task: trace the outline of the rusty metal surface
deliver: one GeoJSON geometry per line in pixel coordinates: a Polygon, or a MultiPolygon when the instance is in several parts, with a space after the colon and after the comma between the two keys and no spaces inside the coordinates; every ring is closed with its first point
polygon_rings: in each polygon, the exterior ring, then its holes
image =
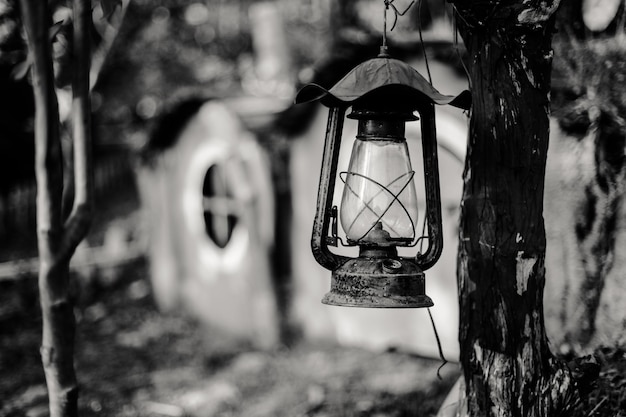
{"type": "Polygon", "coordinates": [[[469,94],[466,90],[457,96],[443,95],[430,84],[419,72],[409,65],[399,60],[378,57],[364,62],[352,69],[347,75],[328,90],[316,84],[309,84],[303,87],[296,96],[296,103],[302,103],[319,100],[326,106],[331,107],[341,105],[348,105],[367,94],[384,87],[392,87],[400,85],[407,89],[417,101],[424,101],[442,105],[447,104],[464,109],[468,109],[470,104],[469,94]]]}
{"type": "Polygon", "coordinates": [[[426,211],[428,231],[428,248],[424,254],[417,254],[416,261],[420,268],[424,271],[433,266],[439,259],[443,250],[443,233],[440,190],[436,132],[435,125],[435,112],[433,104],[425,104],[419,111],[421,119],[422,142],[424,167],[424,180],[427,206],[426,211]]]}
{"type": "Polygon", "coordinates": [[[425,275],[412,260],[399,258],[360,258],[350,259],[332,273],[331,292],[326,294],[322,301],[324,304],[354,307],[381,308],[419,308],[433,306],[433,302],[425,293],[425,275]]]}
{"type": "Polygon", "coordinates": [[[346,108],[330,108],[329,114],[318,192],[316,213],[313,226],[311,244],[313,254],[317,262],[326,269],[334,270],[349,258],[334,254],[328,249],[327,237],[330,223],[330,215],[332,208],[332,200],[336,179],[341,137],[345,112],[346,108]]]}

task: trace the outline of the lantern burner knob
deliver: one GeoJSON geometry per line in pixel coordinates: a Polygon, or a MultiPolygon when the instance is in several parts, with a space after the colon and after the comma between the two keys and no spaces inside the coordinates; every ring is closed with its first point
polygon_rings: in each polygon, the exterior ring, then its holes
{"type": "Polygon", "coordinates": [[[388,246],[392,245],[390,237],[390,233],[383,229],[382,222],[379,221],[369,233],[359,241],[361,242],[365,242],[377,245],[378,246],[388,246]]]}

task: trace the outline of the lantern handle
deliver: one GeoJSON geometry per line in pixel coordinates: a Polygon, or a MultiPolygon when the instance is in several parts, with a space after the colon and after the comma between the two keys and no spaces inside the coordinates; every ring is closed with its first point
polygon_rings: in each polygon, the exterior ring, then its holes
{"type": "Polygon", "coordinates": [[[324,148],[317,200],[317,207],[313,227],[311,243],[312,252],[317,262],[325,268],[330,270],[334,270],[345,263],[350,258],[332,253],[328,247],[327,235],[330,223],[330,215],[332,208],[333,197],[337,173],[337,167],[339,156],[340,142],[343,126],[344,118],[347,107],[330,107],[324,148]]]}
{"type": "Polygon", "coordinates": [[[441,255],[443,248],[441,202],[436,133],[434,104],[430,103],[424,103],[418,111],[421,117],[422,144],[423,152],[426,202],[426,219],[428,227],[428,246],[425,253],[418,253],[415,258],[415,261],[424,272],[435,264],[441,255]]]}

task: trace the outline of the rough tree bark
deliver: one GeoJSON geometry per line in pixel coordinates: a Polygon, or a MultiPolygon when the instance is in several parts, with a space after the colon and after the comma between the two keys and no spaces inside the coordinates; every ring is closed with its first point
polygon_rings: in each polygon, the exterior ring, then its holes
{"type": "Polygon", "coordinates": [[[74,50],[73,103],[72,108],[74,159],[75,194],[72,212],[64,223],[62,212],[63,175],[63,159],[59,134],[59,110],[54,85],[54,77],[48,29],[51,21],[47,2],[38,0],[20,0],[20,6],[28,44],[33,63],[32,76],[36,110],[35,121],[35,169],[37,185],[37,212],[38,246],[40,262],[39,283],[43,320],[41,354],[49,395],[50,413],[52,417],[77,416],[78,387],[73,364],[75,326],[72,303],[69,297],[69,262],[77,246],[86,234],[91,220],[92,200],[92,189],[89,88],[89,27],[91,20],[91,0],[74,0],[74,50]]]}
{"type": "Polygon", "coordinates": [[[473,101],[470,120],[469,144],[464,175],[458,266],[460,313],[460,349],[466,387],[467,413],[473,416],[549,416],[566,415],[576,398],[575,384],[566,365],[552,356],[545,332],[542,302],[545,276],[544,266],[546,243],[543,219],[543,192],[549,129],[549,100],[552,53],[551,40],[558,1],[480,1],[455,0],[457,22],[468,52],[470,83],[473,101]]]}

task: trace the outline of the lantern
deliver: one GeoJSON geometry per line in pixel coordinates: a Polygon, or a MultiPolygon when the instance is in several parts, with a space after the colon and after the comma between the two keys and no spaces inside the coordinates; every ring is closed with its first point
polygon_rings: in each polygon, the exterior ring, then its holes
{"type": "Polygon", "coordinates": [[[409,64],[390,58],[383,46],[380,55],[357,66],[329,90],[315,84],[310,84],[301,89],[296,98],[296,104],[318,100],[329,109],[329,113],[312,240],[312,250],[317,263],[332,271],[331,290],[321,302],[332,305],[387,308],[392,307],[429,307],[434,304],[425,291],[425,271],[437,262],[443,247],[434,104],[448,104],[463,108],[468,108],[468,92],[455,97],[442,95],[409,64]],[[427,236],[417,236],[418,207],[414,174],[404,133],[406,122],[419,120],[421,125],[426,205],[427,236]],[[352,111],[347,117],[358,120],[358,131],[348,167],[338,175],[344,185],[343,194],[339,209],[332,201],[337,175],[339,154],[344,117],[349,107],[352,111]],[[354,258],[335,254],[328,248],[345,242],[338,235],[338,222],[345,233],[347,246],[359,246],[359,256],[354,258]],[[421,239],[427,239],[427,250],[410,257],[398,256],[398,247],[415,247],[421,239]]]}

